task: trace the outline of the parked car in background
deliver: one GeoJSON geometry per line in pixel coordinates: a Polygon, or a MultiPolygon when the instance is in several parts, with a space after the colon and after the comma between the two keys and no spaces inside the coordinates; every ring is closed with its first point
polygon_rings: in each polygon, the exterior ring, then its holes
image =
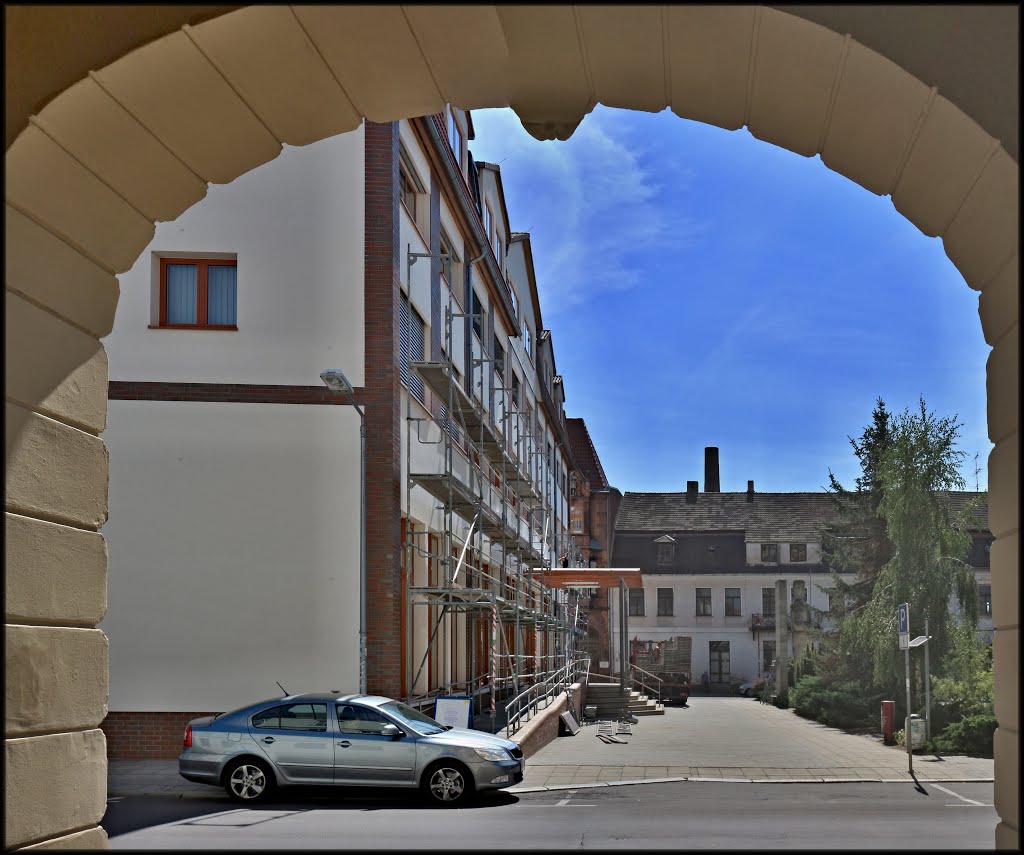
{"type": "Polygon", "coordinates": [[[223,787],[234,800],[247,803],[265,801],[276,787],[294,785],[368,786],[419,789],[431,802],[447,806],[461,805],[475,793],[512,786],[523,779],[525,760],[517,743],[481,731],[449,728],[398,700],[380,696],[328,692],[294,695],[263,701],[228,713],[194,719],[186,726],[183,749],[179,758],[179,774],[191,781],[223,787]]]}
{"type": "Polygon", "coordinates": [[[738,686],[738,693],[744,697],[753,697],[754,685],[750,680],[746,682],[742,683],[738,686]]]}
{"type": "Polygon", "coordinates": [[[691,685],[690,674],[686,672],[667,672],[659,675],[663,681],[661,685],[661,699],[663,703],[675,702],[686,705],[691,692],[691,685]]]}

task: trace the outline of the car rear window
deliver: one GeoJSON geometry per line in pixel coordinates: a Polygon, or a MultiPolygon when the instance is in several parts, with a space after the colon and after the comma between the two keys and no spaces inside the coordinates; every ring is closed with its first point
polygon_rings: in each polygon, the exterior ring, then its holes
{"type": "Polygon", "coordinates": [[[327,705],[319,703],[305,703],[281,704],[256,713],[252,717],[252,726],[256,728],[294,730],[324,732],[327,728],[327,705]]]}

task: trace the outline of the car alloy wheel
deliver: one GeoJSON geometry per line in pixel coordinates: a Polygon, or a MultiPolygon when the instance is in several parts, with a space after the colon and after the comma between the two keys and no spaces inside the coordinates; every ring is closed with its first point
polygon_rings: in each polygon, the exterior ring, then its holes
{"type": "Polygon", "coordinates": [[[436,767],[428,773],[427,790],[434,801],[446,805],[453,805],[465,800],[470,791],[471,787],[463,770],[453,764],[443,764],[436,767]]]}
{"type": "Polygon", "coordinates": [[[270,788],[271,784],[267,771],[259,765],[253,762],[242,762],[235,766],[229,775],[227,787],[230,796],[240,801],[251,802],[259,800],[267,794],[270,788]]]}

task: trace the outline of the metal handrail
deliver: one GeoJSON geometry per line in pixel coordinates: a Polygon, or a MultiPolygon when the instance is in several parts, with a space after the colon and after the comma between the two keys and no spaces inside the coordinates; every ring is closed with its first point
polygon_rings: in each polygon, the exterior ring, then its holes
{"type": "Polygon", "coordinates": [[[659,702],[661,701],[662,689],[663,680],[656,675],[645,670],[636,665],[630,664],[631,679],[632,685],[638,685],[646,691],[654,694],[659,702]],[[653,688],[649,686],[641,679],[636,676],[638,672],[657,682],[657,687],[653,688]]]}
{"type": "Polygon", "coordinates": [[[506,706],[506,733],[510,736],[516,733],[521,726],[540,710],[540,702],[544,701],[544,708],[550,705],[552,699],[563,691],[567,690],[580,676],[589,674],[590,657],[585,657],[566,664],[562,668],[543,677],[511,700],[506,706]]]}

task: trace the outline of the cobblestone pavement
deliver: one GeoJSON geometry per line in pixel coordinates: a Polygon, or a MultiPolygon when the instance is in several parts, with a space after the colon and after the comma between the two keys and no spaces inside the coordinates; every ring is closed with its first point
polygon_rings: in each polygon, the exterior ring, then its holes
{"type": "MultiPolygon", "coordinates": [[[[668,707],[664,716],[644,716],[631,726],[632,734],[618,736],[628,744],[607,744],[596,738],[597,726],[585,724],[576,736],[558,738],[528,759],[524,781],[511,792],[556,786],[609,784],[682,778],[771,782],[865,781],[911,781],[905,749],[884,745],[879,737],[848,734],[751,699],[738,697],[691,697],[688,708],[668,707]]],[[[994,760],[956,756],[940,758],[919,754],[914,756],[914,773],[919,781],[992,781],[994,760]]]]}
{"type": "MultiPolygon", "coordinates": [[[[644,716],[631,727],[632,735],[619,735],[627,744],[607,744],[596,738],[597,725],[585,725],[576,736],[556,739],[527,760],[524,781],[508,792],[525,792],[547,788],[574,788],[681,779],[771,782],[910,781],[906,750],[882,745],[881,738],[847,734],[744,697],[691,697],[688,708],[668,707],[664,716],[644,716]]],[[[110,797],[153,795],[187,798],[227,798],[221,789],[186,781],[177,774],[177,760],[110,760],[107,791],[110,797]]],[[[914,771],[918,781],[993,781],[994,760],[954,756],[938,759],[933,755],[914,755],[914,771]]]]}

